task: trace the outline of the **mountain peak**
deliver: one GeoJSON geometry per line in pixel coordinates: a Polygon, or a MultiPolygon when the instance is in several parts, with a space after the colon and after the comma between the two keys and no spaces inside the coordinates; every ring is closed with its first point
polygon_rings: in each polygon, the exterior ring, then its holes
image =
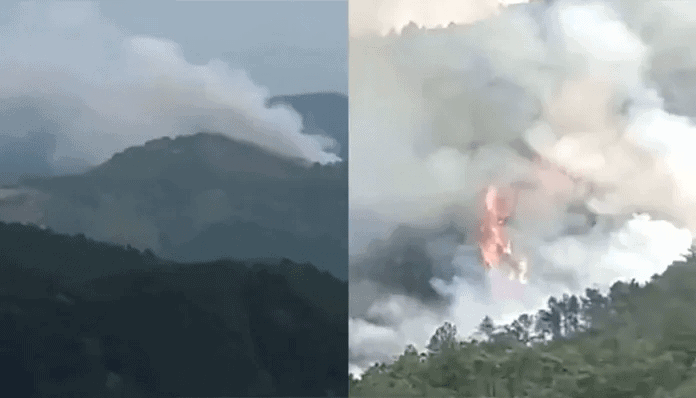
{"type": "Polygon", "coordinates": [[[200,132],[192,135],[178,136],[174,138],[164,137],[149,141],[142,146],[132,147],[114,155],[111,159],[91,170],[87,174],[101,177],[143,179],[183,173],[190,174],[196,171],[211,171],[217,174],[244,174],[277,178],[286,178],[296,175],[301,175],[306,168],[299,159],[291,159],[277,156],[254,144],[233,139],[218,133],[200,132]]]}

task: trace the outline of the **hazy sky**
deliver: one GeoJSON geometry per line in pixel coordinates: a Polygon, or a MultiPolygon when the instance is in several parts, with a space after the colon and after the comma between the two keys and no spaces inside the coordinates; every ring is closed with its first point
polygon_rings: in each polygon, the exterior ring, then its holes
{"type": "MultiPolygon", "coordinates": [[[[336,91],[347,94],[347,44],[348,40],[347,11],[347,1],[225,1],[126,0],[118,1],[97,2],[102,16],[135,35],[149,35],[170,40],[180,44],[187,61],[194,64],[205,64],[212,58],[218,58],[229,63],[231,67],[242,67],[248,71],[254,81],[269,88],[272,95],[291,94],[320,91],[336,91]]],[[[4,2],[0,12],[0,22],[4,24],[10,19],[12,5],[20,2],[4,2]]]]}
{"type": "Polygon", "coordinates": [[[146,34],[165,37],[182,45],[186,59],[192,63],[205,63],[211,58],[219,58],[229,63],[231,67],[239,66],[249,71],[253,80],[268,87],[273,95],[320,91],[337,91],[347,94],[347,44],[348,38],[347,15],[347,1],[121,1],[99,3],[103,15],[137,34],[146,34]]]}

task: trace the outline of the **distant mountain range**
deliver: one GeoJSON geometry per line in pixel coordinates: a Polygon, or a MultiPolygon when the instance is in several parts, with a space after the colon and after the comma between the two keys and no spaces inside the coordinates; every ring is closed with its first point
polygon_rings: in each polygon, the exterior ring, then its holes
{"type": "Polygon", "coordinates": [[[67,236],[34,226],[0,223],[0,271],[0,312],[4,320],[0,325],[0,366],[4,375],[3,389],[18,397],[72,396],[77,390],[89,396],[166,397],[183,396],[347,396],[347,307],[347,283],[309,265],[281,259],[258,264],[227,261],[185,264],[162,260],[150,252],[94,241],[83,236],[67,236]]]}
{"type": "MultiPolygon", "coordinates": [[[[211,261],[220,259],[279,258],[285,257],[297,262],[310,262],[344,280],[348,278],[348,162],[332,165],[307,167],[296,160],[280,157],[252,144],[236,141],[220,134],[201,132],[196,135],[157,139],[114,155],[110,160],[79,175],[24,179],[18,187],[0,191],[0,220],[43,224],[60,233],[81,234],[94,239],[132,246],[140,250],[150,249],[158,256],[175,261],[211,261]]],[[[276,97],[269,100],[269,106],[284,102],[302,114],[307,128],[313,135],[319,130],[338,141],[347,159],[347,97],[331,93],[276,97]]]]}

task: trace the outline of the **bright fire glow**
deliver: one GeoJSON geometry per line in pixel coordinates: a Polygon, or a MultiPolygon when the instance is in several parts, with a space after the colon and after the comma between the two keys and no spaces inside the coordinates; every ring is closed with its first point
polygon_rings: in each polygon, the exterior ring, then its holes
{"type": "MultiPolygon", "coordinates": [[[[491,184],[487,188],[482,198],[482,206],[483,210],[479,222],[479,234],[477,243],[479,248],[483,265],[488,270],[496,268],[507,272],[511,280],[517,279],[524,284],[527,280],[528,263],[525,258],[514,252],[508,230],[508,222],[514,215],[518,202],[521,188],[513,185],[507,186],[498,186],[491,184]]],[[[536,155],[533,161],[538,186],[530,198],[534,201],[534,198],[539,199],[539,203],[548,203],[548,200],[541,200],[544,196],[551,195],[570,190],[579,185],[588,184],[589,189],[593,189],[591,185],[578,176],[551,162],[536,155]]]]}
{"type": "Polygon", "coordinates": [[[506,227],[508,221],[512,215],[517,202],[517,192],[512,189],[503,189],[492,186],[488,186],[484,198],[484,210],[479,227],[480,234],[478,244],[485,269],[497,268],[504,263],[511,267],[510,279],[517,279],[524,283],[526,279],[526,263],[524,259],[518,260],[513,255],[511,241],[508,235],[506,227]]]}

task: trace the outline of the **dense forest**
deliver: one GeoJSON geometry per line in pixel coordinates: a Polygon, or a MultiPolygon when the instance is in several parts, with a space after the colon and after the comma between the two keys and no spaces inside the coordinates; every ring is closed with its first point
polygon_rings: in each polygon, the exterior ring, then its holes
{"type": "Polygon", "coordinates": [[[199,133],[195,135],[156,139],[116,154],[108,161],[82,174],[76,175],[23,179],[20,187],[40,192],[19,197],[11,204],[7,200],[0,202],[0,219],[7,221],[26,221],[49,226],[58,232],[68,234],[82,233],[97,240],[132,246],[142,250],[149,248],[161,258],[186,262],[209,261],[225,257],[244,259],[262,257],[285,257],[297,262],[308,262],[344,280],[348,277],[347,251],[348,167],[346,163],[308,167],[295,160],[277,156],[257,146],[213,133],[199,133]],[[26,214],[38,214],[35,218],[26,218],[26,214]]]}
{"type": "Polygon", "coordinates": [[[573,398],[580,397],[657,398],[696,397],[696,257],[693,250],[686,261],[673,263],[662,275],[654,275],[651,281],[641,285],[635,281],[615,283],[606,295],[595,289],[587,289],[582,296],[568,295],[548,299],[548,307],[535,314],[524,314],[509,325],[497,325],[488,317],[483,319],[476,334],[463,341],[457,337],[456,325],[445,323],[432,337],[425,352],[420,353],[410,345],[393,364],[375,364],[359,379],[351,375],[350,396],[379,397],[496,397],[573,398]]]}
{"type": "Polygon", "coordinates": [[[81,235],[73,236],[58,234],[38,226],[0,223],[0,317],[0,367],[3,371],[2,390],[14,397],[81,397],[268,396],[344,396],[348,394],[347,362],[347,283],[308,264],[300,264],[284,259],[256,263],[225,260],[202,263],[177,263],[160,259],[151,252],[88,239],[81,235]]]}

